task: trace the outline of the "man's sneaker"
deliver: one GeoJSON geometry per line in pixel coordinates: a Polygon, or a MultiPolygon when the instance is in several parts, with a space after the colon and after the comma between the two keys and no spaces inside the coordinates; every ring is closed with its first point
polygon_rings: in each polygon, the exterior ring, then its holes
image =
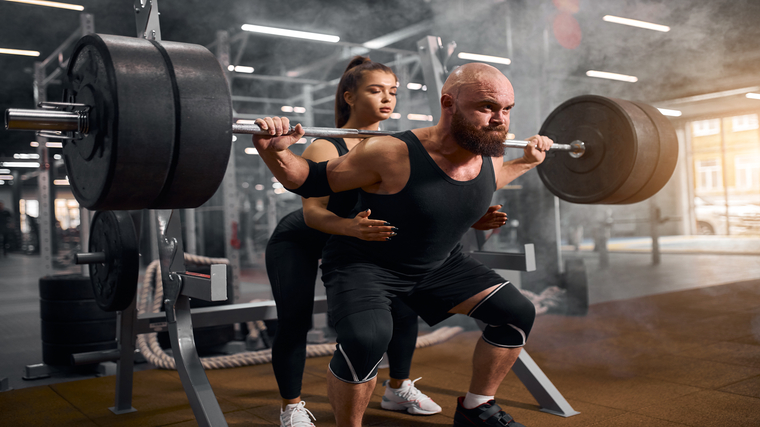
{"type": "Polygon", "coordinates": [[[284,411],[281,409],[280,415],[281,427],[316,427],[311,421],[316,420],[312,413],[307,409],[305,407],[305,401],[302,401],[294,405],[287,405],[284,411]]]}
{"type": "Polygon", "coordinates": [[[409,380],[405,380],[400,388],[394,389],[389,386],[389,380],[386,380],[383,384],[386,388],[384,396],[382,397],[381,406],[383,409],[399,411],[405,410],[409,413],[415,415],[431,415],[441,412],[442,408],[438,405],[429,397],[416,388],[414,384],[421,378],[418,378],[413,381],[409,380]]]}
{"type": "Polygon", "coordinates": [[[459,397],[457,407],[454,418],[454,427],[491,426],[526,427],[522,424],[515,422],[511,416],[503,411],[493,399],[472,409],[466,409],[463,405],[464,397],[459,397]]]}

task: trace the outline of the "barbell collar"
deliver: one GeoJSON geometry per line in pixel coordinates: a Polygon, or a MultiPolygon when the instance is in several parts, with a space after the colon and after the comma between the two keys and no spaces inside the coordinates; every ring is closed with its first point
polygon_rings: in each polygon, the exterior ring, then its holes
{"type": "MultiPolygon", "coordinates": [[[[31,130],[87,133],[88,111],[64,111],[44,109],[27,110],[23,109],[7,109],[5,117],[5,125],[7,130],[31,130]]],[[[305,136],[319,138],[362,138],[399,135],[404,132],[396,131],[364,130],[345,128],[303,127],[305,136]]],[[[568,151],[573,158],[580,158],[585,152],[585,143],[577,140],[570,144],[552,144],[550,151],[568,151]]],[[[262,130],[257,124],[250,124],[232,123],[232,133],[268,136],[268,131],[262,130]]],[[[504,146],[510,148],[525,148],[531,142],[522,140],[506,140],[504,146]]],[[[287,134],[295,133],[295,127],[291,126],[287,134]]]]}
{"type": "Polygon", "coordinates": [[[105,263],[107,260],[107,255],[103,252],[96,252],[92,253],[79,253],[75,254],[74,258],[75,264],[79,265],[84,264],[90,264],[105,263]]]}

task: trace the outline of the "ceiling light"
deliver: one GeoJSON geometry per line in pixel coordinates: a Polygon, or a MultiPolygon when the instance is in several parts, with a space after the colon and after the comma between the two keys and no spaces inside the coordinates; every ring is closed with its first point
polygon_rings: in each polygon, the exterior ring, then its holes
{"type": "Polygon", "coordinates": [[[399,119],[401,118],[401,114],[399,113],[391,113],[390,118],[393,119],[399,119]]]}
{"type": "Polygon", "coordinates": [[[49,1],[35,0],[7,0],[7,1],[34,5],[50,7],[66,9],[80,11],[84,11],[84,6],[72,4],[62,3],[49,1]]]}
{"type": "Polygon", "coordinates": [[[9,180],[7,181],[13,180],[13,176],[11,175],[0,175],[0,181],[4,181],[9,180]]]}
{"type": "Polygon", "coordinates": [[[747,93],[745,96],[750,99],[759,99],[760,101],[760,94],[756,93],[747,93]]]}
{"type": "Polygon", "coordinates": [[[241,124],[256,124],[256,120],[238,119],[236,122],[236,123],[241,124]]]}
{"type": "Polygon", "coordinates": [[[248,147],[244,149],[245,154],[252,155],[258,155],[258,151],[253,147],[248,147]]]}
{"type": "Polygon", "coordinates": [[[14,159],[28,160],[31,159],[39,159],[39,154],[35,153],[15,153],[13,156],[14,159]]]}
{"type": "Polygon", "coordinates": [[[666,116],[679,117],[682,115],[682,112],[678,110],[669,109],[661,108],[657,108],[660,112],[661,113],[666,116]]]}
{"type": "Polygon", "coordinates": [[[507,140],[514,140],[516,137],[516,135],[512,133],[508,133],[507,136],[507,140]]]}
{"type": "Polygon", "coordinates": [[[282,112],[293,112],[294,110],[295,109],[291,106],[282,106],[281,109],[282,112]]]}
{"type": "Polygon", "coordinates": [[[63,143],[61,142],[47,142],[46,145],[47,148],[61,148],[63,147],[63,143]]]}
{"type": "Polygon", "coordinates": [[[458,58],[468,60],[487,62],[509,65],[511,64],[511,60],[507,58],[485,55],[469,53],[461,52],[458,54],[458,58]]]}
{"type": "Polygon", "coordinates": [[[663,32],[666,32],[670,31],[670,27],[662,25],[631,19],[613,16],[611,15],[607,15],[603,17],[604,21],[626,25],[631,26],[663,32]]]}
{"type": "Polygon", "coordinates": [[[35,162],[0,162],[0,166],[6,167],[31,168],[39,168],[40,164],[41,163],[35,162]]]}
{"type": "Polygon", "coordinates": [[[53,181],[54,185],[59,186],[65,186],[69,185],[69,182],[67,178],[65,179],[58,179],[53,181]]]}
{"type": "Polygon", "coordinates": [[[335,43],[339,41],[341,37],[330,35],[292,30],[270,27],[246,24],[241,27],[243,31],[247,31],[265,34],[296,38],[328,42],[335,43]]]}
{"type": "Polygon", "coordinates": [[[229,65],[228,68],[229,71],[233,71],[241,73],[249,73],[249,74],[254,72],[254,68],[253,67],[245,66],[239,66],[229,65]]]}
{"type": "Polygon", "coordinates": [[[621,74],[606,72],[590,70],[586,72],[586,76],[607,79],[622,81],[629,82],[637,82],[638,78],[634,76],[625,75],[621,74]]]}
{"type": "Polygon", "coordinates": [[[407,84],[407,89],[412,90],[419,90],[421,89],[423,85],[420,83],[415,83],[411,82],[407,84]]]}
{"type": "Polygon", "coordinates": [[[306,108],[305,107],[301,107],[295,106],[297,107],[293,107],[293,111],[296,113],[304,113],[306,112],[306,108]]]}
{"type": "Polygon", "coordinates": [[[31,56],[35,57],[40,56],[40,52],[37,51],[23,50],[4,48],[0,48],[0,54],[18,55],[25,56],[31,56]]]}
{"type": "Polygon", "coordinates": [[[10,174],[11,172],[11,170],[9,169],[0,169],[0,174],[10,174]]]}

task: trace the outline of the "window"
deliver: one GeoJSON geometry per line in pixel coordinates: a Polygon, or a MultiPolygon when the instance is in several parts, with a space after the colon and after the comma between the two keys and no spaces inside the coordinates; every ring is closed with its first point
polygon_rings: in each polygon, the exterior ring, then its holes
{"type": "Polygon", "coordinates": [[[736,187],[743,189],[751,189],[760,187],[760,157],[756,155],[751,156],[735,157],[736,183],[736,187]]]}
{"type": "Polygon", "coordinates": [[[696,167],[698,178],[698,188],[702,190],[711,190],[718,189],[722,186],[721,173],[721,168],[718,159],[705,160],[697,161],[697,167],[696,167]]]}
{"type": "Polygon", "coordinates": [[[692,128],[694,136],[700,136],[715,135],[720,133],[720,119],[711,119],[709,120],[704,120],[692,122],[692,128]]]}
{"type": "Polygon", "coordinates": [[[731,118],[732,120],[732,130],[735,132],[743,131],[752,130],[758,129],[758,118],[757,114],[751,114],[749,115],[735,116],[731,118]]]}

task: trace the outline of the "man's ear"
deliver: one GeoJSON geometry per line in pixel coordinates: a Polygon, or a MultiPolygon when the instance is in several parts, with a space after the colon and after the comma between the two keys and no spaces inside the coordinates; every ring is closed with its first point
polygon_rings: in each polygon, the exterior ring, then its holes
{"type": "Polygon", "coordinates": [[[442,94],[440,102],[441,102],[441,106],[443,110],[447,110],[451,109],[453,113],[456,109],[456,104],[453,97],[449,94],[442,94]]]}

